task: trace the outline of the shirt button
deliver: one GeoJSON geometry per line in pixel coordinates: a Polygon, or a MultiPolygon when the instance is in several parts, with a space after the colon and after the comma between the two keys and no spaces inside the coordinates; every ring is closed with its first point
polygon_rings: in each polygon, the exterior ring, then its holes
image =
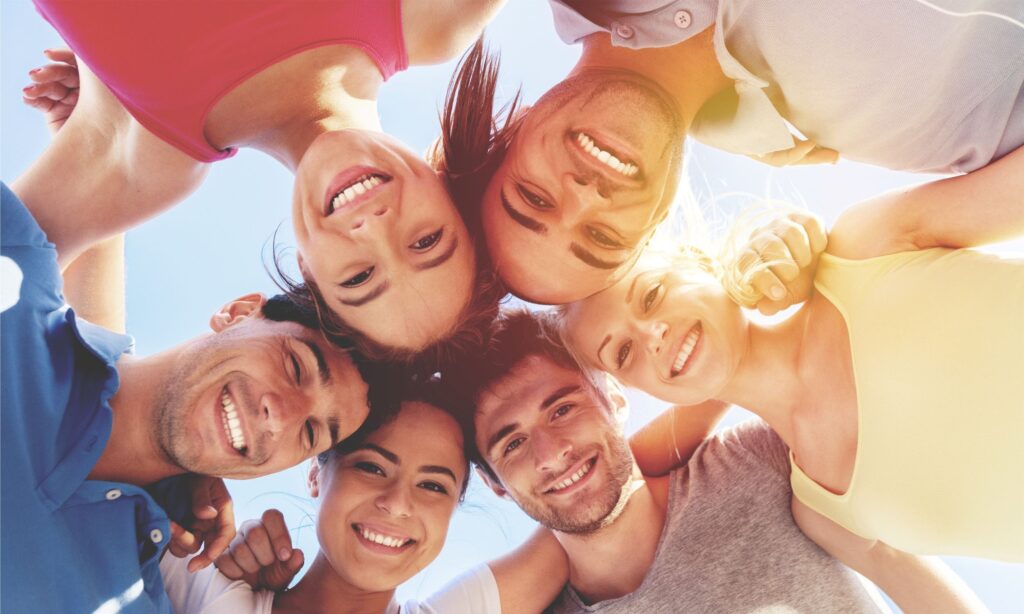
{"type": "Polygon", "coordinates": [[[150,533],[150,538],[153,543],[158,544],[163,540],[163,534],[161,530],[157,529],[153,529],[150,533]]]}
{"type": "Polygon", "coordinates": [[[689,28],[692,23],[692,17],[690,12],[685,10],[678,10],[674,16],[674,22],[676,26],[682,29],[689,28]]]}
{"type": "Polygon", "coordinates": [[[122,496],[122,492],[118,489],[111,489],[105,493],[106,500],[111,501],[115,500],[122,496]]]}
{"type": "Polygon", "coordinates": [[[628,25],[624,24],[620,24],[615,27],[615,31],[618,36],[624,39],[628,39],[633,37],[635,33],[634,28],[628,25]]]}

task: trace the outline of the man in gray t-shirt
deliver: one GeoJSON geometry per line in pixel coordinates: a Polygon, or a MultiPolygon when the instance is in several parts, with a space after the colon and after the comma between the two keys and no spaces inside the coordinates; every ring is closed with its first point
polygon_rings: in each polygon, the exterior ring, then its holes
{"type": "Polygon", "coordinates": [[[789,464],[786,445],[763,422],[753,421],[714,436],[699,446],[686,464],[665,477],[642,476],[621,428],[629,407],[612,378],[582,371],[546,324],[545,316],[522,311],[505,314],[496,328],[487,357],[466,368],[463,377],[473,385],[472,454],[483,478],[497,495],[513,500],[530,516],[551,530],[569,558],[569,584],[551,607],[554,612],[878,612],[877,596],[863,585],[857,575],[821,548],[845,557],[886,590],[902,609],[918,611],[969,611],[976,606],[968,589],[934,562],[881,547],[883,556],[864,565],[835,532],[815,531],[816,545],[795,526],[790,510],[789,464]]]}

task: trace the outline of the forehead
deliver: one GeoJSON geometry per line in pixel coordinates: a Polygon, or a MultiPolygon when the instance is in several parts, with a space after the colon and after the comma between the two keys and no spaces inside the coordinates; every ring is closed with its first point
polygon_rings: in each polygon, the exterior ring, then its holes
{"type": "Polygon", "coordinates": [[[514,412],[536,410],[541,400],[552,391],[568,385],[580,385],[588,394],[597,395],[586,376],[579,369],[567,369],[545,356],[533,355],[525,358],[519,362],[503,377],[492,384],[480,395],[475,420],[481,433],[498,421],[514,412]]]}
{"type": "Polygon", "coordinates": [[[448,413],[427,403],[419,401],[407,401],[402,403],[399,413],[395,418],[368,436],[366,441],[384,448],[396,454],[403,465],[414,467],[425,465],[438,465],[448,467],[458,475],[462,474],[465,456],[462,432],[457,421],[448,413]]]}

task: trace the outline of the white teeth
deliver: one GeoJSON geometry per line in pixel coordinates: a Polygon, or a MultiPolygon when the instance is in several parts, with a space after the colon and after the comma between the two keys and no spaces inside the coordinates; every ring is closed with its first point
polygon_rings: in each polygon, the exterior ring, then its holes
{"type": "Polygon", "coordinates": [[[243,451],[246,445],[237,411],[232,400],[225,389],[222,393],[220,399],[222,407],[222,420],[225,430],[232,445],[236,450],[243,451]]]}
{"type": "Polygon", "coordinates": [[[695,346],[701,335],[702,330],[700,326],[695,326],[688,334],[684,340],[679,352],[676,357],[671,370],[671,375],[674,376],[680,373],[686,364],[695,346]]]}
{"type": "Polygon", "coordinates": [[[377,175],[363,175],[355,180],[352,184],[344,187],[332,200],[332,207],[336,209],[352,201],[358,196],[364,194],[373,188],[384,183],[384,179],[377,175]]]}
{"type": "Polygon", "coordinates": [[[361,528],[360,533],[365,540],[392,548],[399,548],[405,545],[410,540],[387,536],[371,531],[365,528],[361,528]]]}
{"type": "Polygon", "coordinates": [[[591,470],[594,464],[592,461],[587,463],[576,472],[568,478],[560,482],[551,488],[552,491],[562,490],[577,482],[591,470]]]}
{"type": "Polygon", "coordinates": [[[639,169],[635,164],[622,162],[614,155],[597,147],[593,139],[580,131],[577,135],[577,141],[584,150],[598,160],[618,172],[628,177],[633,177],[638,173],[639,169]]]}

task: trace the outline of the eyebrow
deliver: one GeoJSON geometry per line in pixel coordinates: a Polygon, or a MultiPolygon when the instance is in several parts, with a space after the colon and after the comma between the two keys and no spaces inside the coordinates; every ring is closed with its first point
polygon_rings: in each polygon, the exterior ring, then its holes
{"type": "Polygon", "coordinates": [[[630,285],[625,297],[625,302],[627,305],[631,303],[632,297],[636,285],[641,275],[636,275],[630,284],[630,285]]]}
{"type": "Polygon", "coordinates": [[[342,304],[355,307],[361,306],[377,298],[387,290],[390,286],[390,281],[385,281],[378,285],[373,291],[362,297],[357,299],[351,299],[339,298],[339,300],[342,304]]]}
{"type": "Polygon", "coordinates": [[[311,340],[301,339],[301,342],[308,347],[313,354],[317,364],[319,377],[321,386],[326,386],[331,382],[332,376],[330,369],[323,352],[317,344],[311,340]]]}
{"type": "Polygon", "coordinates": [[[500,198],[503,208],[512,220],[516,222],[525,228],[537,234],[547,234],[549,228],[544,224],[523,214],[513,208],[508,200],[504,190],[500,190],[500,198]]]}
{"type": "Polygon", "coordinates": [[[491,456],[494,447],[509,434],[519,428],[520,424],[517,422],[515,423],[507,424],[490,437],[487,443],[486,448],[488,456],[491,456]]]}
{"type": "Polygon", "coordinates": [[[593,254],[578,244],[574,242],[570,244],[570,250],[575,256],[586,264],[595,268],[607,270],[616,269],[623,265],[627,261],[614,262],[602,260],[598,258],[593,254]]]}
{"type": "MultiPolygon", "coordinates": [[[[401,465],[401,461],[398,455],[380,446],[370,443],[366,443],[355,449],[358,450],[366,449],[376,452],[393,464],[397,465],[401,465]]],[[[418,468],[420,472],[427,473],[441,474],[449,476],[455,483],[459,482],[452,470],[446,467],[438,465],[424,465],[418,468]]]]}
{"type": "Polygon", "coordinates": [[[458,238],[457,236],[450,242],[450,246],[442,253],[430,260],[414,265],[414,268],[419,271],[435,268],[450,259],[456,250],[458,245],[458,238]]]}
{"type": "Polygon", "coordinates": [[[604,364],[601,358],[601,354],[604,348],[611,339],[611,334],[606,335],[604,339],[600,345],[597,351],[598,362],[604,364]]]}
{"type": "MultiPolygon", "coordinates": [[[[539,408],[541,412],[547,409],[553,404],[565,396],[581,390],[581,386],[577,384],[571,384],[558,389],[544,399],[541,403],[539,408]]],[[[519,428],[520,424],[516,422],[504,426],[488,439],[486,446],[488,456],[490,456],[495,445],[497,444],[509,434],[519,428]]]]}

